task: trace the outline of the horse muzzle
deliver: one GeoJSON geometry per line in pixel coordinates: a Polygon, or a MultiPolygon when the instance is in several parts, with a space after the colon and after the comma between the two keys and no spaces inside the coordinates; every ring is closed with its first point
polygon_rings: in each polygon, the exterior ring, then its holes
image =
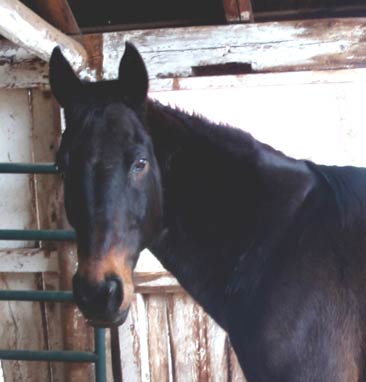
{"type": "Polygon", "coordinates": [[[126,319],[128,312],[129,304],[123,303],[124,297],[124,292],[123,283],[120,277],[113,275],[108,277],[102,281],[91,281],[81,275],[78,271],[73,278],[73,284],[74,298],[77,305],[80,310],[89,323],[94,326],[99,326],[108,327],[122,324],[126,319]]]}

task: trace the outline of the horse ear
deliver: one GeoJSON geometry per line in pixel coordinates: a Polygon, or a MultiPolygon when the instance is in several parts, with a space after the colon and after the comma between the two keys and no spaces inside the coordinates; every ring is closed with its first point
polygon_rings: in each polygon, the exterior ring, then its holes
{"type": "Polygon", "coordinates": [[[119,68],[119,75],[118,79],[120,83],[122,92],[128,103],[135,107],[141,106],[147,97],[148,85],[148,74],[143,60],[140,54],[134,45],[126,41],[125,47],[125,51],[121,60],[119,68]]]}
{"type": "Polygon", "coordinates": [[[55,47],[51,55],[49,66],[49,78],[51,89],[54,95],[61,106],[64,106],[67,101],[69,100],[71,95],[75,94],[80,91],[81,87],[81,82],[74,72],[71,66],[62,53],[59,47],[55,47]]]}

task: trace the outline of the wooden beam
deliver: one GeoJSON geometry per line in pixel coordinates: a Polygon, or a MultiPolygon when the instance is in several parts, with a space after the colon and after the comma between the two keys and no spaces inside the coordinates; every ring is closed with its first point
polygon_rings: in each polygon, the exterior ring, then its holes
{"type": "Polygon", "coordinates": [[[279,23],[243,24],[142,31],[118,32],[103,35],[103,66],[104,78],[116,78],[119,60],[123,52],[125,41],[130,40],[136,45],[146,62],[151,79],[194,77],[200,69],[209,66],[214,67],[220,75],[225,74],[225,66],[227,66],[227,74],[232,74],[231,69],[243,68],[243,73],[258,73],[263,72],[338,69],[361,67],[366,67],[366,46],[364,40],[366,33],[366,18],[339,19],[292,21],[279,23]]]}
{"type": "Polygon", "coordinates": [[[48,62],[53,49],[56,45],[60,46],[64,54],[72,65],[74,69],[78,72],[86,66],[87,62],[87,55],[86,51],[82,45],[50,25],[24,5],[18,0],[0,0],[0,12],[1,16],[0,33],[5,37],[14,43],[25,48],[44,60],[48,62]]]}
{"type": "MultiPolygon", "coordinates": [[[[91,35],[84,36],[84,44],[93,47],[94,63],[104,80],[116,78],[120,58],[123,54],[125,41],[131,41],[137,46],[146,62],[150,78],[150,91],[175,89],[184,83],[184,78],[194,77],[203,72],[202,68],[209,66],[221,74],[234,74],[233,69],[243,68],[243,73],[256,73],[353,69],[366,67],[366,45],[364,39],[366,32],[366,19],[362,18],[347,19],[308,20],[254,24],[238,24],[232,25],[145,30],[141,30],[91,35]]],[[[47,67],[33,56],[9,43],[0,43],[0,88],[48,86],[47,67]]],[[[234,73],[240,76],[240,70],[234,73]]]]}
{"type": "Polygon", "coordinates": [[[223,0],[223,4],[224,8],[226,21],[229,23],[238,23],[253,22],[254,18],[251,0],[223,0]]]}
{"type": "Polygon", "coordinates": [[[73,13],[67,0],[54,0],[50,1],[40,0],[33,0],[37,6],[40,16],[52,25],[64,33],[69,34],[79,35],[81,33],[78,25],[73,13]]]}

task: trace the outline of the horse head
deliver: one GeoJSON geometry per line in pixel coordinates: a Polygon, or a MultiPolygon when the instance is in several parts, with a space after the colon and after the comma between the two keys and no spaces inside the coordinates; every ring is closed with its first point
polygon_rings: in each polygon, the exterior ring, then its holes
{"type": "Polygon", "coordinates": [[[133,273],[140,251],[150,243],[160,228],[161,208],[161,191],[159,171],[144,115],[148,86],[148,76],[143,60],[134,46],[126,42],[126,49],[120,63],[118,79],[93,83],[80,81],[58,48],[53,51],[50,62],[50,84],[54,95],[64,110],[66,125],[57,157],[57,164],[64,177],[65,206],[68,219],[76,232],[78,255],[78,269],[73,278],[74,297],[79,308],[92,325],[99,326],[119,325],[125,320],[134,291],[133,273]]]}

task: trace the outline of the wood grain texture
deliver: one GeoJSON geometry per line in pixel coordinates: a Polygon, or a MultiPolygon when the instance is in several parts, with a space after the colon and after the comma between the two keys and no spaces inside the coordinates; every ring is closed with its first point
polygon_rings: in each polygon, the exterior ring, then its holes
{"type": "Polygon", "coordinates": [[[141,294],[136,294],[134,300],[131,305],[128,317],[125,323],[120,327],[119,331],[121,351],[121,358],[123,377],[123,381],[134,382],[150,382],[150,376],[149,354],[148,335],[148,326],[147,313],[144,298],[141,294]]]}
{"type": "MultiPolygon", "coordinates": [[[[29,98],[28,91],[24,90],[0,90],[0,118],[1,122],[0,135],[0,161],[7,162],[32,162],[32,138],[31,134],[32,124],[32,117],[31,108],[29,104],[29,98]]],[[[35,198],[33,179],[33,175],[16,175],[0,174],[0,209],[1,213],[0,228],[6,229],[12,228],[17,229],[33,229],[37,226],[35,198]]],[[[7,241],[0,241],[0,248],[11,248],[34,247],[35,243],[31,241],[24,242],[24,241],[13,242],[7,241]]]]}
{"type": "MultiPolygon", "coordinates": [[[[83,43],[100,51],[94,53],[93,66],[103,73],[101,77],[107,79],[116,78],[119,60],[124,51],[124,44],[126,40],[133,42],[140,50],[146,62],[152,85],[150,90],[161,90],[165,80],[173,81],[178,78],[195,76],[194,68],[210,65],[244,64],[255,73],[313,70],[331,70],[364,67],[366,62],[365,51],[366,19],[362,18],[350,19],[311,20],[263,23],[259,24],[239,24],[233,25],[143,30],[109,33],[101,35],[86,35],[83,43]]],[[[17,87],[48,86],[47,69],[34,57],[8,43],[0,42],[0,87],[17,87]]],[[[88,76],[88,71],[82,75],[88,76]]]]}
{"type": "Polygon", "coordinates": [[[242,371],[238,361],[235,353],[231,347],[229,347],[229,359],[231,382],[246,382],[246,380],[243,371],[242,371]]]}
{"type": "MultiPolygon", "coordinates": [[[[29,94],[29,100],[32,113],[32,162],[39,163],[45,162],[54,163],[61,133],[60,125],[54,122],[56,117],[54,114],[54,101],[51,92],[46,90],[33,89],[29,94]]],[[[44,175],[40,174],[34,176],[37,207],[37,229],[58,229],[58,219],[60,198],[58,194],[62,183],[62,178],[58,175],[44,175]]],[[[43,242],[42,247],[54,247],[53,243],[47,242],[43,242]]]]}
{"type": "MultiPolygon", "coordinates": [[[[1,317],[0,334],[0,347],[3,349],[46,350],[46,341],[42,325],[42,312],[40,303],[26,302],[18,302],[2,301],[0,304],[1,317]]],[[[2,365],[4,376],[6,382],[17,382],[21,381],[34,382],[49,382],[50,378],[49,369],[47,363],[41,362],[3,361],[2,365]]],[[[19,273],[0,273],[0,289],[18,289],[27,290],[38,289],[38,283],[35,275],[29,273],[25,274],[19,273]]]]}
{"type": "Polygon", "coordinates": [[[82,45],[49,24],[19,1],[20,0],[0,0],[0,12],[1,16],[0,29],[0,33],[5,37],[14,43],[23,47],[42,59],[48,61],[53,49],[56,45],[60,46],[66,56],[76,71],[80,71],[86,66],[87,60],[87,54],[82,45]]]}
{"type": "MultiPolygon", "coordinates": [[[[29,93],[29,103],[32,114],[32,161],[36,163],[43,162],[54,162],[59,138],[61,133],[59,124],[55,124],[54,103],[51,93],[48,91],[43,91],[39,89],[32,89],[29,93]]],[[[59,209],[58,192],[61,184],[61,180],[59,176],[51,175],[46,176],[38,175],[33,176],[35,194],[37,225],[37,229],[54,229],[58,228],[57,224],[59,209]]],[[[43,329],[47,350],[58,350],[63,349],[63,344],[62,321],[62,309],[61,304],[57,303],[41,304],[43,329]]],[[[58,254],[54,242],[39,242],[40,249],[44,254],[57,263],[57,267],[53,272],[41,273],[38,274],[39,283],[38,288],[44,290],[60,290],[60,282],[58,254]]],[[[58,362],[48,363],[49,373],[53,382],[65,380],[65,364],[58,362]]],[[[55,265],[50,262],[49,265],[55,265]]]]}
{"type": "Polygon", "coordinates": [[[38,248],[21,248],[17,249],[4,249],[0,250],[0,271],[8,273],[14,272],[23,273],[48,272],[58,272],[59,268],[58,263],[58,256],[57,252],[38,248]]]}
{"type": "MultiPolygon", "coordinates": [[[[61,305],[62,309],[62,331],[65,350],[71,350],[94,351],[93,340],[94,337],[92,328],[88,326],[82,314],[74,304],[68,304],[66,303],[61,305]]],[[[60,285],[60,290],[72,290],[72,277],[76,271],[77,267],[77,249],[75,243],[63,242],[57,244],[56,249],[59,255],[60,285]]],[[[66,382],[88,382],[94,378],[94,369],[92,365],[84,363],[68,363],[64,368],[66,382]]],[[[63,198],[63,189],[60,181],[55,202],[57,210],[57,224],[58,228],[67,229],[71,229],[66,217],[63,198]]],[[[61,130],[61,114],[58,106],[54,103],[54,110],[53,114],[54,118],[53,125],[55,129],[61,130]]]]}
{"type": "Polygon", "coordinates": [[[148,322],[148,335],[149,355],[150,377],[150,382],[172,382],[172,365],[170,346],[170,337],[168,321],[167,300],[165,295],[158,295],[150,294],[145,297],[146,301],[148,322]]]}
{"type": "Polygon", "coordinates": [[[228,358],[227,335],[210,317],[206,315],[205,319],[207,342],[207,362],[208,368],[209,382],[232,382],[229,378],[230,374],[228,368],[228,358]]]}
{"type": "Polygon", "coordinates": [[[194,304],[191,298],[184,293],[178,295],[168,295],[168,312],[170,339],[171,346],[173,379],[176,382],[195,382],[200,381],[200,342],[198,321],[199,311],[198,306],[194,304]]]}
{"type": "Polygon", "coordinates": [[[210,65],[246,64],[246,72],[249,65],[252,72],[289,71],[324,69],[334,69],[364,66],[366,59],[363,39],[366,33],[366,26],[365,19],[348,19],[344,20],[309,20],[294,22],[251,24],[243,24],[209,27],[196,27],[177,29],[146,31],[116,32],[104,35],[103,66],[105,78],[115,78],[117,74],[118,62],[123,52],[124,41],[133,41],[146,61],[151,79],[159,79],[172,77],[190,77],[195,75],[194,68],[210,65]]]}

